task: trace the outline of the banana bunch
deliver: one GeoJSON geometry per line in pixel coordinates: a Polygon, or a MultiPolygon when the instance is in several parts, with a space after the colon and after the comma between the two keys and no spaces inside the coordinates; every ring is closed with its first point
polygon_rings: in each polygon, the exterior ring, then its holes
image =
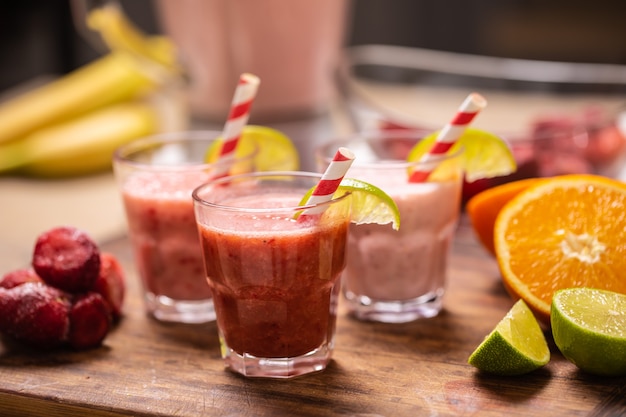
{"type": "Polygon", "coordinates": [[[0,173],[16,173],[47,177],[63,177],[88,174],[110,169],[113,151],[119,146],[133,139],[170,128],[183,128],[187,121],[182,111],[175,116],[177,126],[164,126],[164,120],[172,115],[164,114],[164,109],[171,111],[173,106],[163,107],[163,95],[165,89],[181,79],[181,71],[177,64],[174,47],[168,39],[161,36],[146,36],[131,25],[121,10],[111,4],[93,11],[88,17],[88,26],[99,32],[111,51],[106,55],[60,78],[8,100],[0,105],[0,173]]]}

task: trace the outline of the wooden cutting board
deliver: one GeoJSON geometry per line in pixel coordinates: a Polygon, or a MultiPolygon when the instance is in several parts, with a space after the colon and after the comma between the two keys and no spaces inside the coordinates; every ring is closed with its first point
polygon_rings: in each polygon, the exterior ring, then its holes
{"type": "Polygon", "coordinates": [[[290,380],[247,379],[225,370],[221,361],[215,325],[175,325],[158,323],[145,315],[128,241],[124,238],[104,244],[102,248],[117,255],[127,271],[129,286],[123,321],[107,338],[101,348],[83,352],[61,351],[46,353],[24,351],[13,345],[0,344],[0,416],[256,416],[502,416],[611,416],[626,415],[626,378],[600,378],[583,374],[561,356],[551,342],[552,361],[542,369],[522,377],[499,377],[482,375],[466,363],[468,356],[510,308],[513,302],[503,289],[496,263],[476,242],[465,218],[458,231],[450,262],[449,281],[442,314],[432,319],[397,325],[357,322],[340,311],[337,328],[336,348],[332,364],[323,372],[290,380]]]}

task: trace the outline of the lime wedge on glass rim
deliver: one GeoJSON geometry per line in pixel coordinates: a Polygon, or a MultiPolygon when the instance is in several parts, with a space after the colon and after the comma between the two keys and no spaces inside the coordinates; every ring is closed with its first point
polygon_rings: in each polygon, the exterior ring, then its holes
{"type": "Polygon", "coordinates": [[[535,370],[547,364],[550,359],[550,351],[543,333],[535,317],[524,301],[520,299],[513,306],[505,316],[485,338],[469,357],[468,363],[484,372],[499,375],[522,375],[535,370]]]}
{"type": "MultiPolygon", "coordinates": [[[[235,151],[235,156],[248,154],[253,150],[255,146],[259,149],[255,158],[256,168],[259,171],[293,171],[298,170],[300,165],[298,152],[294,144],[286,135],[279,131],[270,127],[254,125],[246,125],[243,130],[235,151]]],[[[214,162],[218,160],[223,141],[221,138],[214,142],[207,150],[205,156],[205,162],[214,162]]]]}
{"type": "Polygon", "coordinates": [[[620,293],[604,290],[588,288],[569,288],[556,291],[552,299],[550,316],[552,333],[555,343],[563,355],[580,369],[591,374],[605,376],[619,376],[626,375],[626,295],[620,293]]]}
{"type": "MultiPolygon", "coordinates": [[[[466,180],[470,182],[485,178],[489,178],[511,174],[516,171],[517,165],[509,145],[501,138],[489,132],[468,127],[448,153],[455,153],[461,146],[463,150],[462,157],[466,180]]],[[[438,132],[433,132],[417,143],[408,154],[407,161],[412,162],[419,161],[429,150],[435,142],[438,132]]]]}
{"type": "MultiPolygon", "coordinates": [[[[394,230],[398,230],[400,226],[400,214],[397,205],[389,195],[379,188],[367,182],[351,178],[344,178],[341,182],[334,196],[335,198],[350,192],[352,198],[351,205],[352,213],[351,218],[351,222],[355,224],[365,224],[370,223],[383,224],[387,224],[391,223],[394,230]]],[[[313,192],[315,187],[312,187],[302,198],[300,205],[304,205],[313,192]]]]}

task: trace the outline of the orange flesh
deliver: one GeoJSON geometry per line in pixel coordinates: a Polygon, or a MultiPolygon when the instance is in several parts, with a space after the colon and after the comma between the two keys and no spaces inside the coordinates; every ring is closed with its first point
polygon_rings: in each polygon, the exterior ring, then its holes
{"type": "Polygon", "coordinates": [[[574,287],[592,287],[626,293],[626,184],[601,177],[585,175],[571,175],[555,178],[531,187],[514,198],[502,209],[495,223],[495,249],[505,285],[515,298],[522,297],[543,321],[547,320],[553,294],[558,289],[574,287]]]}

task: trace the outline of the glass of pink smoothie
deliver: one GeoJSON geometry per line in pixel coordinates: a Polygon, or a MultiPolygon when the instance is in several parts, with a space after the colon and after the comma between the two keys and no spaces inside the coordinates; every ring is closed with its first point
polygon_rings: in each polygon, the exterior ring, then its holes
{"type": "Polygon", "coordinates": [[[320,174],[299,172],[274,172],[245,174],[217,180],[197,188],[193,194],[197,223],[202,245],[208,284],[213,292],[222,356],[230,370],[252,377],[288,378],[325,369],[331,357],[334,342],[340,274],[344,268],[347,233],[350,220],[350,197],[344,196],[322,204],[328,207],[321,216],[307,216],[295,221],[294,216],[304,208],[298,204],[306,192],[320,180],[320,174]]]}
{"type": "Polygon", "coordinates": [[[225,120],[238,75],[248,71],[260,77],[262,85],[255,100],[253,117],[265,121],[276,121],[298,119],[328,111],[328,104],[336,94],[334,78],[344,44],[351,5],[349,0],[317,0],[313,1],[267,0],[244,1],[238,0],[204,0],[200,1],[158,0],[155,5],[163,30],[176,44],[181,62],[189,77],[189,101],[194,117],[211,120],[225,120]]]}
{"type": "Polygon", "coordinates": [[[462,179],[463,175],[460,153],[439,158],[428,163],[406,163],[406,156],[413,145],[429,132],[421,131],[386,131],[359,134],[355,136],[331,141],[317,149],[316,156],[321,170],[332,157],[332,150],[340,146],[349,147],[357,156],[346,176],[367,181],[379,187],[392,197],[398,206],[401,218],[401,228],[396,231],[389,225],[368,224],[350,225],[348,244],[348,262],[342,277],[344,297],[351,315],[362,320],[396,323],[406,322],[437,315],[442,307],[442,298],[445,290],[447,257],[459,217],[462,179]],[[437,178],[423,183],[409,183],[407,172],[411,166],[431,170],[436,166],[446,167],[435,172],[437,178]]]}
{"type": "Polygon", "coordinates": [[[114,156],[114,169],[125,208],[129,234],[133,249],[135,262],[143,285],[146,308],[149,313],[158,320],[169,322],[202,323],[215,320],[215,315],[211,293],[204,276],[204,269],[193,209],[192,192],[194,188],[214,177],[216,173],[231,170],[246,172],[254,170],[254,157],[256,149],[249,155],[226,162],[208,164],[204,162],[204,156],[208,148],[221,133],[216,131],[191,131],[161,134],[137,140],[118,149],[114,156]]]}

